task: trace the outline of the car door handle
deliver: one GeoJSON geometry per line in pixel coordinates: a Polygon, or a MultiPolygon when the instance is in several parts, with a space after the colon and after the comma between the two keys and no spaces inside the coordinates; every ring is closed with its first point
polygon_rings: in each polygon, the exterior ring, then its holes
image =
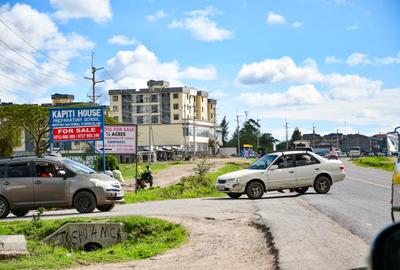
{"type": "Polygon", "coordinates": [[[289,171],[289,173],[294,173],[294,171],[289,171]]]}
{"type": "Polygon", "coordinates": [[[39,180],[37,180],[33,183],[37,184],[41,184],[42,182],[39,180]]]}
{"type": "Polygon", "coordinates": [[[313,169],[316,170],[316,171],[320,169],[318,168],[313,169]]]}
{"type": "Polygon", "coordinates": [[[11,184],[7,181],[3,181],[2,184],[4,185],[8,185],[11,184]]]}

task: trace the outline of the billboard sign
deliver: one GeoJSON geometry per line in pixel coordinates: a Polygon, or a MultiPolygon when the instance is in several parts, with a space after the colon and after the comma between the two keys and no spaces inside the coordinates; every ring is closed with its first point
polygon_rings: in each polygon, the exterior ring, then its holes
{"type": "Polygon", "coordinates": [[[62,156],[69,159],[76,161],[96,171],[98,170],[98,155],[94,153],[63,153],[62,156]]]}
{"type": "Polygon", "coordinates": [[[84,107],[80,108],[56,108],[50,110],[50,124],[51,140],[52,142],[69,141],[95,141],[103,139],[103,132],[102,132],[104,120],[104,111],[103,107],[84,107]]]}
{"type": "MultiPolygon", "coordinates": [[[[104,139],[104,147],[107,153],[120,154],[136,154],[137,138],[137,125],[110,125],[104,127],[104,132],[105,136],[104,139]]],[[[103,144],[100,142],[96,142],[96,148],[100,150],[103,148],[103,144]]]]}

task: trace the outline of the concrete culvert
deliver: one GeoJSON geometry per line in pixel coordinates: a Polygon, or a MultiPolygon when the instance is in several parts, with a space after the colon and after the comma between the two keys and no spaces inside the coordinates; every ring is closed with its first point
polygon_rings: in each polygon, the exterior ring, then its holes
{"type": "Polygon", "coordinates": [[[102,249],[102,246],[98,243],[92,242],[90,242],[84,245],[84,250],[89,252],[94,251],[100,249],[102,249]]]}

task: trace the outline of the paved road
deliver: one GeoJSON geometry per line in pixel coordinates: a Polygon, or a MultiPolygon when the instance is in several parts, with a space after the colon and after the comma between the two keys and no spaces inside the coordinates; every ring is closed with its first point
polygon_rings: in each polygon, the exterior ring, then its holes
{"type": "Polygon", "coordinates": [[[334,185],[329,193],[324,196],[317,196],[310,191],[306,196],[302,196],[301,198],[324,214],[331,218],[370,244],[378,232],[391,223],[390,210],[391,183],[392,173],[381,170],[359,167],[344,159],[345,168],[347,175],[345,181],[334,185]]]}

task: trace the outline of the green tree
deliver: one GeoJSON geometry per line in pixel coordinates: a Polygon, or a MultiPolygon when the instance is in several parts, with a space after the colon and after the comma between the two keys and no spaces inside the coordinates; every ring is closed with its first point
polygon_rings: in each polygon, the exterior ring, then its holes
{"type": "Polygon", "coordinates": [[[50,143],[49,138],[50,123],[49,122],[49,112],[48,108],[36,105],[13,105],[11,106],[2,107],[0,115],[1,115],[11,123],[14,131],[16,133],[22,129],[26,132],[30,134],[33,139],[35,147],[35,154],[39,155],[45,153],[49,147],[50,143]]]}
{"type": "Polygon", "coordinates": [[[4,110],[3,108],[0,108],[0,157],[10,156],[13,155],[13,148],[21,145],[21,141],[22,129],[14,125],[12,121],[5,115],[4,110]]]}
{"type": "MultiPolygon", "coordinates": [[[[257,144],[257,136],[260,136],[260,131],[259,133],[260,126],[258,122],[252,119],[249,119],[243,123],[243,127],[241,128],[239,132],[240,136],[240,141],[241,145],[246,144],[250,144],[254,146],[257,144]]],[[[227,145],[232,147],[237,146],[237,131],[235,131],[232,138],[228,143],[227,145]]]]}
{"type": "Polygon", "coordinates": [[[264,133],[260,136],[259,140],[260,148],[262,148],[267,152],[271,152],[273,149],[273,144],[278,141],[273,137],[271,133],[264,133]]]}
{"type": "Polygon", "coordinates": [[[228,141],[228,135],[229,131],[228,129],[229,121],[226,120],[226,116],[224,116],[222,120],[220,125],[222,128],[222,138],[223,146],[226,146],[228,141]]]}
{"type": "Polygon", "coordinates": [[[299,129],[297,128],[299,127],[296,127],[293,132],[291,137],[291,141],[292,143],[297,140],[301,140],[302,139],[302,135],[299,129]]]}
{"type": "Polygon", "coordinates": [[[104,120],[105,125],[116,125],[121,123],[117,120],[111,117],[107,116],[106,117],[105,115],[104,120]]]}

